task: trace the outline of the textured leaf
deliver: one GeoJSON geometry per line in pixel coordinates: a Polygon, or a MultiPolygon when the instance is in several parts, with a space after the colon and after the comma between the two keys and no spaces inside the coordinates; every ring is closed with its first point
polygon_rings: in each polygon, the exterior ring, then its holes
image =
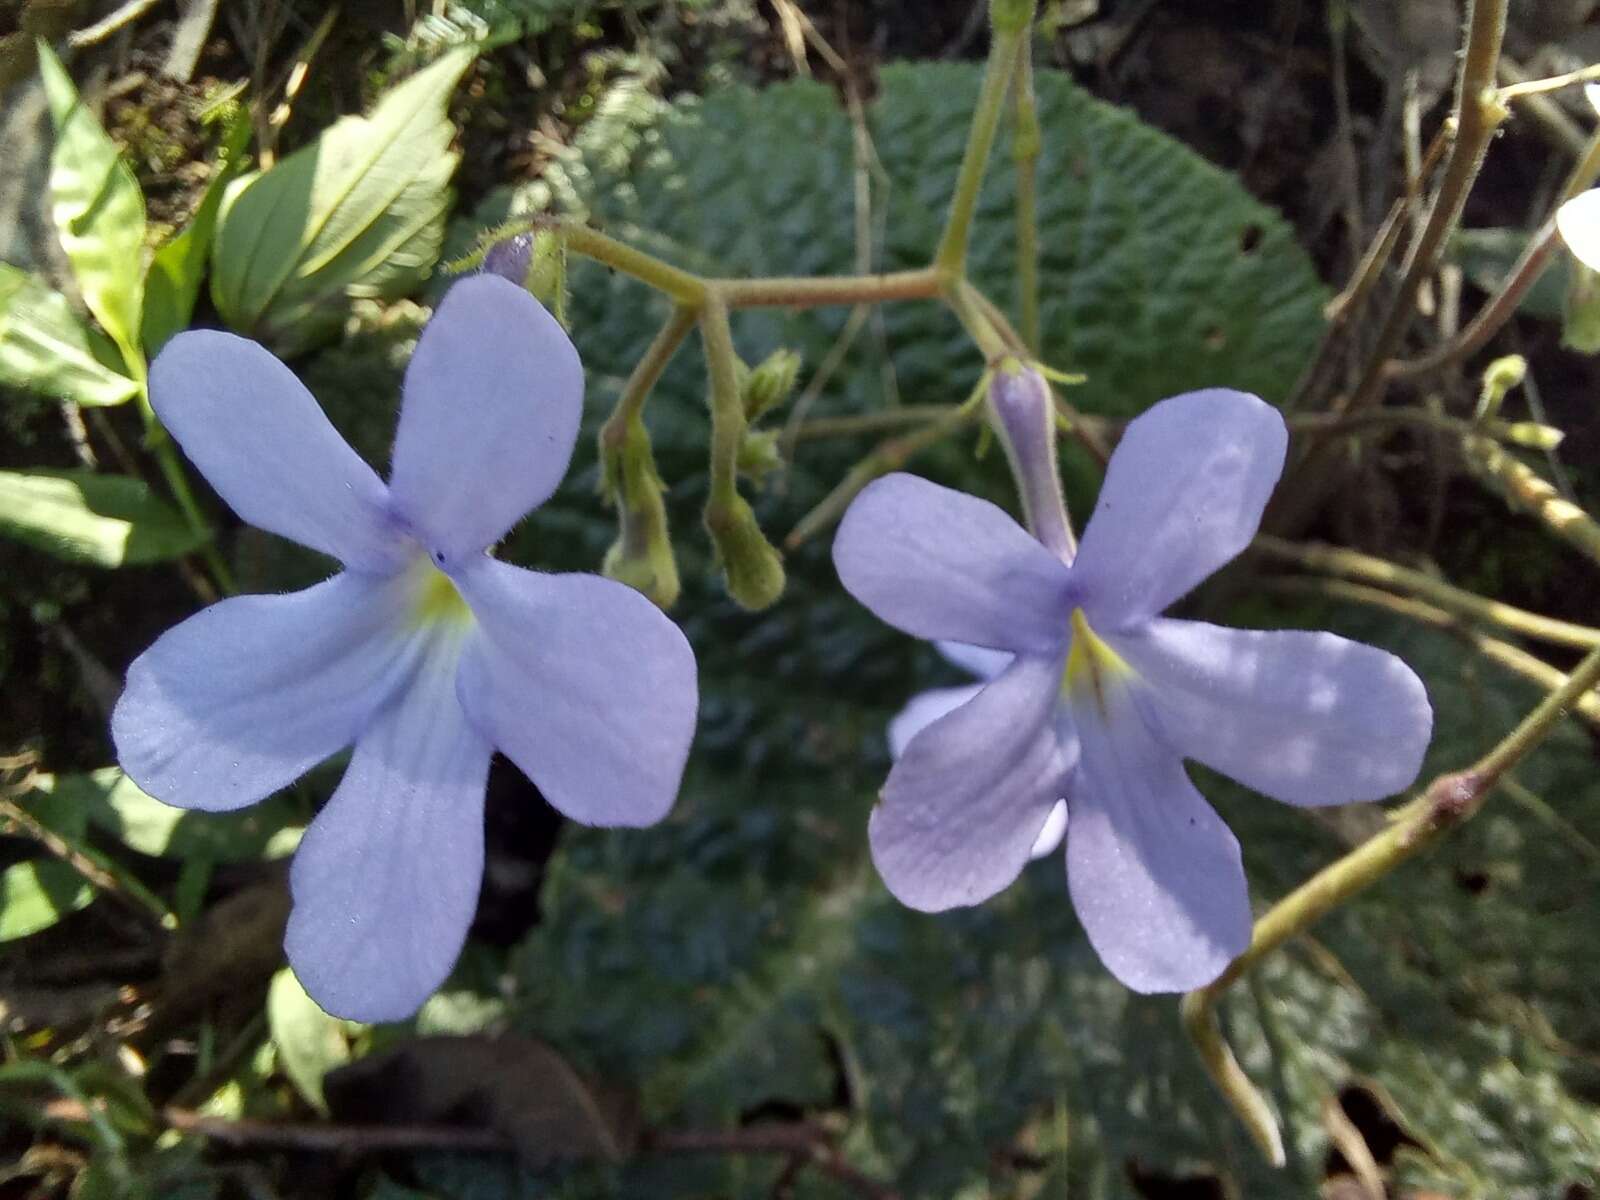
{"type": "Polygon", "coordinates": [[[203,541],[172,508],[156,497],[142,480],[79,469],[0,471],[0,533],[65,559],[112,567],[162,561],[190,552],[203,541]]]}
{"type": "Polygon", "coordinates": [[[212,248],[214,231],[226,190],[242,165],[250,131],[248,109],[241,104],[235,108],[226,125],[214,170],[197,210],[187,226],[156,251],[145,279],[145,302],[141,338],[146,355],[153,359],[167,340],[189,323],[212,248]]]}
{"type": "Polygon", "coordinates": [[[93,114],[85,107],[69,75],[51,48],[39,43],[39,67],[57,134],[51,161],[50,188],[53,220],[87,306],[114,340],[129,353],[136,353],[142,308],[144,243],[146,220],[144,199],[134,176],[93,114]]]}
{"type": "Polygon", "coordinates": [[[68,299],[31,274],[0,263],[0,382],[53,398],[90,406],[113,405],[126,401],[137,393],[137,383],[121,372],[121,360],[112,341],[85,323],[74,311],[68,299]]]}
{"type": "Polygon", "coordinates": [[[267,171],[236,182],[225,199],[217,229],[212,282],[212,297],[225,320],[235,329],[269,341],[281,354],[292,354],[326,337],[343,323],[351,297],[395,298],[416,286],[437,259],[451,197],[448,184],[458,157],[448,150],[454,131],[444,112],[447,99],[474,56],[470,47],[452,50],[385,96],[368,117],[345,117],[267,171]]]}
{"type": "Polygon", "coordinates": [[[290,969],[284,967],[274,975],[268,990],[266,1005],[269,1033],[277,1052],[279,1065],[302,1097],[316,1110],[326,1113],[327,1106],[323,1093],[323,1078],[327,1072],[347,1063],[351,1056],[342,1021],[326,1013],[311,999],[290,969]]]}

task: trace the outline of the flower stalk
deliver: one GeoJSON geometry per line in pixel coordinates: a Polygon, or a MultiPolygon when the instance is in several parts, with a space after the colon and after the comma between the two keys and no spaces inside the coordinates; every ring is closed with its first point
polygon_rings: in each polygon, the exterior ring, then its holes
{"type": "Polygon", "coordinates": [[[1558,719],[1600,681],[1600,649],[1595,650],[1511,732],[1472,767],[1437,777],[1384,830],[1321,871],[1270,908],[1255,922],[1249,946],[1214,982],[1186,994],[1181,1005],[1183,1024],[1213,1080],[1271,1163],[1281,1167],[1285,1161],[1281,1137],[1272,1108],[1243,1071],[1221,1033],[1215,1005],[1230,987],[1268,955],[1337,907],[1435,843],[1480,810],[1490,791],[1550,733],[1558,719]]]}

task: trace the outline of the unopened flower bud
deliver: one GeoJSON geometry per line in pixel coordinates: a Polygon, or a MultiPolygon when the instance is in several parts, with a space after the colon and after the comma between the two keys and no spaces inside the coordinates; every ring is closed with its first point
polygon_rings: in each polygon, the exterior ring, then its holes
{"type": "Polygon", "coordinates": [[[1504,427],[1503,437],[1514,444],[1528,448],[1543,451],[1553,451],[1559,447],[1565,436],[1563,431],[1551,426],[1535,422],[1522,421],[1509,423],[1504,427]]]}
{"type": "Polygon", "coordinates": [[[768,607],[781,595],[785,582],[784,569],[779,555],[763,535],[752,509],[742,497],[734,496],[730,502],[711,502],[706,508],[705,523],[714,543],[725,574],[727,592],[742,607],[754,611],[768,607]]]}
{"type": "Polygon", "coordinates": [[[607,551],[602,564],[602,573],[639,591],[665,610],[679,598],[680,580],[671,544],[663,496],[664,486],[654,463],[649,436],[642,423],[634,421],[629,423],[620,445],[608,445],[602,433],[602,491],[618,507],[619,537],[607,551]]]}
{"type": "Polygon", "coordinates": [[[796,384],[802,360],[797,352],[782,347],[765,359],[740,380],[743,405],[747,420],[753,421],[785,402],[792,393],[796,384]]]}
{"type": "Polygon", "coordinates": [[[782,457],[778,447],[779,434],[775,431],[751,431],[747,430],[741,443],[738,459],[738,471],[759,485],[768,474],[782,466],[782,457]]]}
{"type": "Polygon", "coordinates": [[[1513,354],[1494,359],[1484,371],[1478,404],[1475,416],[1480,420],[1490,419],[1496,416],[1506,395],[1522,383],[1526,375],[1527,363],[1524,356],[1513,354]]]}
{"type": "Polygon", "coordinates": [[[1055,447],[1055,410],[1049,387],[1037,372],[1014,359],[1006,359],[995,370],[987,393],[994,426],[1004,447],[1019,490],[1028,526],[1038,540],[1068,564],[1077,552],[1063,497],[1055,447]]]}
{"type": "Polygon", "coordinates": [[[496,242],[483,256],[482,270],[498,275],[526,289],[566,325],[565,253],[559,238],[549,229],[520,233],[496,242]]]}

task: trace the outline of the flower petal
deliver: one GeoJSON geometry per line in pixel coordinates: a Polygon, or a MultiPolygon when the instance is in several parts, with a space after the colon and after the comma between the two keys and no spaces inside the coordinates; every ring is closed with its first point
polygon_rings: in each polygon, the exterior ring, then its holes
{"type": "Polygon", "coordinates": [[[889,890],[905,904],[925,912],[979,903],[1015,881],[1059,796],[1071,765],[1053,723],[1062,664],[1058,660],[1023,656],[973,699],[935,722],[912,740],[894,766],[868,825],[872,856],[889,890]]]}
{"type": "Polygon", "coordinates": [[[868,484],[846,512],[833,547],[834,562],[845,588],[884,621],[920,638],[949,640],[1046,655],[1064,645],[1067,633],[1067,568],[1001,509],[986,501],[900,472],[868,484]]]}
{"type": "Polygon", "coordinates": [[[1279,412],[1251,394],[1212,388],[1161,401],[1131,423],[1112,456],[1096,507],[1083,535],[1072,576],[1092,625],[1103,633],[1125,627],[1166,608],[1239,553],[1254,536],[1267,501],[1282,470],[1287,444],[1286,428],[1279,412]]]}
{"type": "Polygon", "coordinates": [[[1562,204],[1557,211],[1556,217],[1558,230],[1573,255],[1583,264],[1593,270],[1600,270],[1600,187],[1586,191],[1562,204]]]}
{"type": "Polygon", "coordinates": [[[1097,953],[1116,977],[1133,990],[1144,993],[1188,991],[1211,981],[1249,944],[1251,916],[1237,841],[1189,780],[1178,756],[1161,744],[1145,724],[1128,686],[1114,686],[1104,692],[1105,711],[1092,701],[1072,706],[1082,748],[1079,768],[1067,785],[1070,814],[1066,854],[1069,888],[1077,913],[1097,953]]]}
{"type": "Polygon", "coordinates": [[[582,410],[583,376],[577,352],[557,321],[528,292],[494,275],[479,275],[454,284],[423,331],[407,370],[390,482],[396,505],[447,566],[487,547],[555,490],[570,463],[582,410]]]}
{"type": "Polygon", "coordinates": [[[309,994],[329,1013],[368,1023],[397,1020],[410,1016],[447,977],[458,956],[476,908],[482,876],[484,848],[483,803],[492,748],[465,718],[455,694],[456,649],[438,643],[405,689],[362,733],[341,784],[305,833],[291,866],[292,911],[284,940],[290,963],[309,994]]]}
{"type": "Polygon", "coordinates": [[[167,632],[133,662],[110,724],[120,764],[130,777],[148,793],[174,806],[215,811],[237,809],[266,797],[351,742],[373,712],[387,700],[415,660],[405,633],[405,606],[411,599],[403,578],[387,580],[346,573],[294,594],[238,596],[211,605],[167,632]]]}
{"type": "Polygon", "coordinates": [[[338,433],[311,395],[287,367],[257,343],[225,332],[203,330],[180,333],[171,339],[150,367],[150,399],[161,421],[209,483],[244,521],[336,557],[351,567],[372,571],[395,570],[407,552],[403,535],[390,516],[387,488],[338,433]]]}
{"type": "Polygon", "coordinates": [[[538,574],[485,558],[457,575],[457,583],[481,625],[464,654],[458,691],[470,719],[494,745],[515,762],[559,811],[582,823],[600,826],[647,826],[665,817],[676,797],[695,724],[698,703],[694,653],[676,625],[640,593],[615,581],[588,574],[538,574]]]}
{"type": "Polygon", "coordinates": [[[994,679],[1010,664],[1014,657],[1013,653],[952,641],[940,641],[935,643],[936,649],[946,660],[977,678],[986,681],[994,679]]]}
{"type": "Polygon", "coordinates": [[[891,757],[898,759],[912,739],[931,724],[974,698],[983,688],[982,683],[957,687],[933,689],[914,695],[906,705],[889,723],[887,735],[891,757]]]}
{"type": "Polygon", "coordinates": [[[1324,632],[1239,630],[1196,622],[1156,619],[1140,630],[1116,637],[1116,648],[1151,687],[1150,712],[1170,748],[1277,799],[1304,806],[1377,800],[1403,790],[1416,779],[1431,735],[1432,713],[1423,683],[1403,661],[1388,652],[1324,632]]]}
{"type": "Polygon", "coordinates": [[[1058,800],[1048,817],[1045,824],[1036,837],[1034,843],[1029,852],[1030,859],[1037,859],[1047,856],[1056,850],[1064,837],[1067,828],[1069,811],[1066,800],[1058,800]]]}

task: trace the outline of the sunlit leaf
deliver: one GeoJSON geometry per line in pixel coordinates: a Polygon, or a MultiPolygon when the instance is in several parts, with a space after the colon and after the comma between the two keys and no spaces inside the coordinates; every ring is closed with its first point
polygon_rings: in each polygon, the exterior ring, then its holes
{"type": "Polygon", "coordinates": [[[307,1103],[320,1112],[327,1112],[327,1105],[323,1095],[323,1077],[329,1071],[349,1061],[351,1054],[343,1021],[324,1012],[307,994],[291,969],[283,968],[274,975],[268,991],[266,1009],[271,1038],[277,1050],[278,1064],[307,1103]]]}
{"type": "Polygon", "coordinates": [[[474,57],[472,48],[455,49],[387,94],[368,117],[346,117],[267,171],[236,182],[227,192],[217,230],[212,281],[213,300],[231,327],[270,342],[281,353],[293,353],[319,341],[342,325],[351,298],[400,296],[420,282],[437,259],[451,197],[448,184],[458,157],[448,149],[455,130],[444,113],[447,99],[474,57]]]}
{"type": "Polygon", "coordinates": [[[91,406],[112,405],[124,402],[136,394],[138,385],[121,371],[121,359],[112,341],[78,317],[67,298],[33,275],[0,262],[0,382],[45,396],[91,406]]]}
{"type": "Polygon", "coordinates": [[[144,792],[116,766],[82,774],[35,777],[34,787],[58,806],[66,806],[141,854],[184,861],[234,862],[282,855],[270,853],[273,845],[294,819],[294,805],[282,794],[242,810],[218,813],[186,811],[163,803],[144,792]]]}
{"type": "Polygon", "coordinates": [[[49,927],[66,915],[87,905],[94,897],[94,888],[67,863],[50,859],[42,859],[17,863],[0,871],[0,942],[24,937],[49,927]]]}
{"type": "Polygon", "coordinates": [[[84,104],[66,70],[49,46],[42,42],[38,44],[40,71],[56,132],[50,175],[51,208],[56,229],[88,308],[114,340],[130,354],[137,351],[143,296],[143,263],[146,216],[144,200],[135,177],[100,124],[84,104]]]}
{"type": "Polygon", "coordinates": [[[169,560],[194,550],[203,540],[172,507],[155,496],[144,481],[81,469],[36,469],[20,471],[0,471],[0,533],[62,558],[105,567],[116,567],[169,560]]]}

